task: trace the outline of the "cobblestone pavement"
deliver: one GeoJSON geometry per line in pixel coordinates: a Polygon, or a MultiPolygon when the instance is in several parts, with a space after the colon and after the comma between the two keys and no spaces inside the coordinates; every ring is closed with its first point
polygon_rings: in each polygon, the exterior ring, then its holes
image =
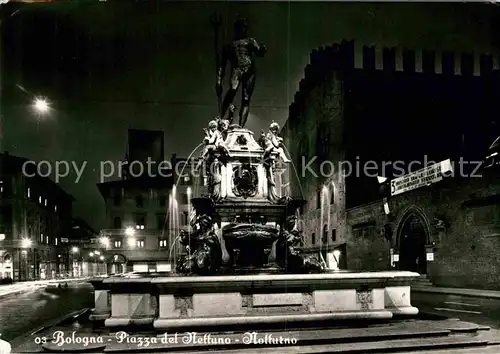
{"type": "Polygon", "coordinates": [[[91,285],[86,283],[75,283],[70,285],[68,289],[49,289],[45,290],[41,289],[23,293],[12,297],[6,298],[0,300],[0,332],[3,340],[10,341],[17,337],[36,330],[49,321],[85,307],[93,307],[93,289],[91,285]]]}
{"type": "Polygon", "coordinates": [[[417,307],[422,312],[436,314],[441,316],[457,318],[463,321],[467,321],[487,326],[496,329],[500,329],[500,299],[493,299],[474,297],[456,295],[432,293],[412,293],[412,305],[417,307]]]}

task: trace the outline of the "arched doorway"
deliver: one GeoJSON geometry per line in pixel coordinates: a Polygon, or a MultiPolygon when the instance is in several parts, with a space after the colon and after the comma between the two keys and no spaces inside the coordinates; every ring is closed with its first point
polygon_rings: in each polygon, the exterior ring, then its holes
{"type": "Polygon", "coordinates": [[[119,254],[114,254],[112,258],[111,259],[111,274],[122,274],[126,272],[126,259],[123,255],[119,254]]]}
{"type": "Polygon", "coordinates": [[[426,246],[428,238],[428,229],[423,216],[416,212],[409,212],[402,220],[400,224],[398,236],[399,242],[399,269],[416,272],[423,274],[427,274],[426,246]]]}

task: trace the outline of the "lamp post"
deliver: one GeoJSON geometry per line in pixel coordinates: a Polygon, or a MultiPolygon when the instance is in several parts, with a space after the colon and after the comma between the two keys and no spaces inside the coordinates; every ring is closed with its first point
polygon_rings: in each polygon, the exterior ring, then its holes
{"type": "Polygon", "coordinates": [[[78,254],[79,256],[79,248],[77,247],[72,247],[71,251],[72,257],[72,276],[75,277],[80,277],[81,275],[81,269],[80,265],[78,261],[79,259],[78,254]],[[77,264],[77,274],[75,274],[75,263],[77,264]],[[76,257],[77,261],[75,262],[75,259],[76,257]]]}
{"type": "Polygon", "coordinates": [[[22,258],[22,262],[24,265],[25,270],[24,271],[24,275],[25,279],[23,280],[27,280],[29,272],[28,267],[29,269],[28,254],[28,250],[31,248],[32,244],[32,240],[28,238],[23,238],[21,242],[22,252],[21,251],[22,258]]]}

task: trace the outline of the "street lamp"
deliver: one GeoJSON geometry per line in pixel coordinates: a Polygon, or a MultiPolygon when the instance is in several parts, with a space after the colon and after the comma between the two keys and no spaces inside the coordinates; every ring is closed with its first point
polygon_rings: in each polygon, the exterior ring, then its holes
{"type": "Polygon", "coordinates": [[[42,114],[44,114],[48,112],[50,108],[50,106],[46,99],[42,98],[35,98],[33,103],[33,107],[36,112],[42,114]]]}
{"type": "Polygon", "coordinates": [[[78,253],[79,250],[78,247],[74,247],[73,246],[72,251],[73,254],[78,253]]]}
{"type": "Polygon", "coordinates": [[[21,244],[22,244],[22,248],[30,248],[32,244],[32,243],[31,239],[27,238],[23,238],[21,244]]]}
{"type": "Polygon", "coordinates": [[[127,227],[125,230],[125,234],[128,236],[134,236],[135,232],[134,228],[130,227],[127,227]]]}
{"type": "Polygon", "coordinates": [[[107,237],[104,236],[99,239],[101,244],[102,245],[106,248],[110,247],[109,246],[109,242],[110,242],[108,237],[107,237]]]}

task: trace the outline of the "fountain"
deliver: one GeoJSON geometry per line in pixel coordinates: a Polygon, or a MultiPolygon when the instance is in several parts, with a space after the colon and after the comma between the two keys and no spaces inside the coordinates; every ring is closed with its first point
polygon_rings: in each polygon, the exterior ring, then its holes
{"type": "Polygon", "coordinates": [[[208,141],[204,155],[203,165],[208,176],[209,194],[190,200],[197,216],[192,220],[191,232],[181,231],[181,244],[187,248],[189,255],[182,257],[177,267],[177,273],[204,275],[281,273],[320,273],[325,271],[323,265],[314,258],[303,254],[296,247],[301,238],[297,225],[297,211],[306,201],[278,194],[275,179],[276,175],[283,166],[279,148],[281,141],[277,134],[279,127],[276,123],[272,123],[268,134],[262,137],[259,145],[255,140],[251,131],[235,126],[226,129],[213,130],[212,134],[220,136],[221,141],[208,141]],[[273,145],[273,138],[277,146],[273,145]]]}
{"type": "Polygon", "coordinates": [[[257,143],[252,132],[237,125],[227,126],[218,119],[216,126],[210,122],[201,166],[208,174],[208,194],[188,199],[195,212],[189,230],[182,230],[177,237],[186,250],[176,263],[175,273],[170,276],[147,276],[136,278],[110,278],[93,282],[96,289],[96,307],[93,313],[105,314],[104,326],[111,329],[148,326],[158,331],[204,327],[245,326],[299,322],[308,323],[338,319],[389,319],[395,315],[415,315],[419,311],[410,304],[410,281],[419,274],[408,272],[373,272],[357,273],[328,270],[320,259],[303,253],[298,244],[302,236],[298,211],[306,202],[302,199],[280,194],[276,177],[289,161],[283,153],[282,141],[278,134],[279,126],[272,121],[268,132],[257,143]],[[98,292],[110,297],[109,303],[98,299],[98,292]]]}
{"type": "MultiPolygon", "coordinates": [[[[234,106],[228,106],[229,117],[215,117],[205,130],[204,149],[199,168],[204,168],[208,179],[208,194],[189,198],[195,213],[189,229],[175,235],[179,222],[174,188],[170,202],[169,229],[176,264],[170,277],[159,274],[134,277],[113,277],[96,279],[91,282],[95,290],[95,306],[90,317],[92,328],[77,335],[71,327],[71,337],[91,337],[96,339],[84,348],[90,351],[164,351],[182,348],[219,345],[228,345],[227,340],[221,342],[177,341],[177,333],[170,339],[150,341],[146,347],[142,339],[146,333],[154,339],[158,334],[186,329],[192,334],[195,329],[220,334],[222,330],[242,328],[246,331],[256,327],[276,326],[281,330],[299,323],[303,326],[315,326],[321,322],[337,320],[388,320],[395,315],[402,316],[416,315],[419,310],[410,304],[410,282],[419,275],[411,272],[340,272],[326,269],[324,262],[303,252],[298,245],[302,237],[298,210],[307,202],[280,192],[278,177],[290,162],[285,153],[286,148],[278,134],[280,125],[271,121],[268,132],[255,139],[253,132],[243,127],[247,117],[249,102],[245,101],[240,114],[240,125],[232,125],[234,106]],[[137,338],[119,341],[117,336],[109,335],[121,330],[126,330],[126,338],[137,338]],[[187,252],[177,257],[177,239],[187,252]],[[107,330],[109,336],[102,339],[107,330]]],[[[42,344],[44,350],[52,352],[82,350],[82,345],[75,340],[61,345],[54,339],[42,344]]],[[[225,107],[233,94],[229,91],[224,102],[225,107]]],[[[231,341],[237,346],[238,338],[231,341]]],[[[322,220],[329,217],[321,213],[322,220]]]]}

